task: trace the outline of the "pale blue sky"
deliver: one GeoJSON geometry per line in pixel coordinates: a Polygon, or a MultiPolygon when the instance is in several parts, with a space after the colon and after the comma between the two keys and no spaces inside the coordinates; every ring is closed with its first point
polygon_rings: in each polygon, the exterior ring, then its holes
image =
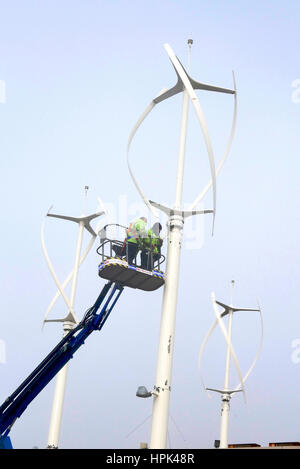
{"type": "MultiPolygon", "coordinates": [[[[6,103],[0,103],[1,211],[2,215],[0,338],[6,345],[6,364],[0,364],[0,402],[5,399],[61,338],[61,325],[48,325],[41,331],[43,316],[56,290],[41,251],[40,228],[48,208],[53,204],[53,212],[81,215],[85,185],[89,185],[87,212],[97,211],[97,195],[119,213],[119,201],[127,199],[129,210],[141,202],[126,167],[126,144],[136,119],[160,90],[175,83],[175,73],[162,45],[167,41],[185,66],[187,58],[187,39],[192,37],[191,74],[196,80],[231,88],[234,69],[238,88],[238,120],[232,150],[217,183],[217,210],[214,238],[211,237],[211,218],[205,219],[203,248],[183,249],[177,318],[169,443],[174,448],[210,448],[219,436],[220,397],[208,400],[201,386],[197,360],[201,343],[214,317],[210,296],[212,290],[220,301],[230,302],[230,281],[236,279],[235,303],[254,308],[258,297],[264,317],[264,343],[261,357],[246,386],[247,405],[238,394],[231,402],[229,441],[267,443],[271,441],[299,440],[299,364],[292,361],[292,342],[300,336],[299,303],[299,140],[300,104],[292,101],[293,81],[300,77],[299,50],[300,3],[293,1],[131,1],[0,1],[0,79],[6,82],[6,103]]],[[[70,364],[60,448],[138,448],[140,441],[149,441],[151,418],[135,432],[130,432],[151,414],[152,402],[134,397],[137,385],[154,385],[162,290],[148,294],[127,289],[102,332],[89,338],[70,364]]],[[[132,145],[132,163],[148,197],[160,202],[173,204],[182,98],[178,96],[154,109],[139,131],[132,145]]],[[[26,411],[10,433],[16,448],[46,447],[54,383],[50,384],[26,411]]],[[[209,178],[209,169],[200,129],[191,108],[189,121],[184,192],[184,202],[192,202],[209,178]]],[[[217,160],[221,158],[230,129],[233,106],[232,97],[199,92],[200,102],[206,115],[217,160]]],[[[73,265],[77,233],[75,226],[49,218],[46,227],[46,243],[61,281],[73,265]]],[[[242,368],[245,372],[257,350],[259,329],[258,315],[242,314],[234,320],[233,341],[242,368]]],[[[97,276],[98,257],[94,248],[80,270],[76,309],[79,319],[94,301],[104,283],[97,276]]],[[[224,376],[225,351],[223,337],[217,332],[208,347],[203,362],[206,385],[221,388],[224,376]]],[[[58,303],[53,315],[65,314],[65,305],[58,303]]],[[[211,208],[211,193],[204,199],[205,208],[211,208]]],[[[233,371],[232,386],[238,383],[233,371]]]]}

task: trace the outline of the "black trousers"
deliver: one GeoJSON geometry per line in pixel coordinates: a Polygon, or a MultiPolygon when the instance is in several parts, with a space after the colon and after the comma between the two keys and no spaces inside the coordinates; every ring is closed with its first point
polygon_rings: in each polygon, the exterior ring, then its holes
{"type": "Polygon", "coordinates": [[[153,266],[155,261],[159,260],[161,256],[160,254],[155,254],[145,250],[141,252],[141,267],[146,270],[153,270],[153,266]]]}
{"type": "MultiPolygon", "coordinates": [[[[138,253],[139,249],[137,243],[134,243],[128,242],[128,248],[127,246],[128,252],[128,259],[127,257],[128,264],[132,265],[133,261],[136,257],[138,253]]],[[[126,245],[124,255],[126,255],[126,245]]],[[[136,260],[135,263],[136,265],[136,260]]]]}

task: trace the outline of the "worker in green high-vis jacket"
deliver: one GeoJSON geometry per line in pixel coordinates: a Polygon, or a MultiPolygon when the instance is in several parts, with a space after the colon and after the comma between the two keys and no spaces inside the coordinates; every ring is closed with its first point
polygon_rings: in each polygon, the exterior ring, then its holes
{"type": "Polygon", "coordinates": [[[147,219],[146,217],[141,217],[136,220],[130,224],[126,232],[127,238],[126,237],[127,258],[128,264],[132,264],[134,259],[136,261],[136,257],[139,251],[143,246],[143,239],[146,235],[147,231],[146,229],[147,219]]]}
{"type": "Polygon", "coordinates": [[[144,236],[143,241],[143,248],[141,254],[141,267],[147,270],[152,270],[154,265],[155,261],[159,260],[161,256],[161,247],[164,241],[160,237],[160,233],[162,229],[162,225],[157,222],[147,231],[147,236],[144,236]]]}

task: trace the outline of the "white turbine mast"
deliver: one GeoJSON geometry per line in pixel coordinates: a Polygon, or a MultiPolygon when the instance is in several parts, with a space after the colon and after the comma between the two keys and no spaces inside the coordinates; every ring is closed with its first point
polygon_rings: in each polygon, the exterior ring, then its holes
{"type": "MultiPolygon", "coordinates": [[[[213,213],[213,228],[216,209],[216,176],[220,171],[229,152],[235,129],[237,104],[235,78],[233,74],[233,90],[197,82],[190,77],[174,53],[169,44],[165,44],[164,47],[177,75],[177,84],[169,90],[163,89],[152,101],[137,121],[130,134],[127,147],[127,163],[131,177],[140,195],[153,215],[158,217],[156,209],[163,211],[168,217],[168,239],[166,273],[163,297],[156,377],[154,392],[148,394],[153,396],[153,409],[150,448],[161,449],[166,448],[170,396],[176,312],[182,232],[185,218],[193,215],[213,213]],[[181,126],[174,207],[164,206],[151,200],[145,195],[137,181],[130,166],[129,153],[132,141],[139,127],[147,116],[156,105],[181,92],[183,93],[183,98],[181,126]],[[208,155],[211,175],[211,179],[200,194],[186,211],[182,209],[182,200],[184,167],[188,112],[190,100],[191,101],[200,125],[208,155]],[[224,93],[234,95],[234,108],[232,128],[225,152],[216,169],[212,147],[206,122],[195,90],[203,90],[224,93]],[[213,210],[196,210],[195,208],[205,195],[212,186],[213,196],[213,210]]],[[[190,53],[193,40],[188,39],[188,61],[190,61],[190,53]]]]}
{"type": "MultiPolygon", "coordinates": [[[[85,259],[92,247],[100,229],[100,223],[97,227],[95,232],[90,224],[92,220],[104,214],[105,210],[89,215],[83,215],[79,217],[75,217],[50,213],[51,207],[46,216],[74,222],[78,224],[78,233],[74,265],[73,269],[68,275],[62,284],[59,281],[56,274],[46,249],[44,237],[44,228],[45,222],[42,224],[41,237],[42,248],[48,267],[58,289],[48,308],[44,319],[43,324],[51,322],[63,322],[63,337],[78,323],[74,310],[75,299],[77,287],[79,267],[85,259]],[[56,319],[48,319],[49,314],[60,296],[63,298],[66,304],[68,313],[64,318],[56,319]],[[81,254],[84,228],[91,234],[91,238],[83,254],[81,254]],[[72,279],[70,298],[66,296],[65,289],[72,279]]],[[[47,448],[52,449],[58,448],[63,408],[68,366],[68,363],[57,373],[48,437],[48,444],[47,448]]],[[[85,202],[87,197],[88,186],[85,186],[85,202]]],[[[103,206],[102,201],[98,198],[99,204],[103,206]]]]}
{"type": "MultiPolygon", "coordinates": [[[[231,396],[238,392],[243,392],[244,398],[246,401],[244,386],[245,382],[252,371],[259,357],[261,351],[263,338],[263,327],[262,316],[260,306],[256,309],[250,308],[246,308],[234,307],[232,303],[229,305],[216,301],[214,292],[212,292],[211,297],[214,311],[216,318],[206,335],[202,343],[199,354],[199,368],[201,371],[201,365],[204,349],[210,337],[217,325],[219,325],[226,342],[227,346],[225,369],[224,388],[222,389],[210,388],[205,386],[203,378],[201,377],[202,384],[208,395],[210,398],[210,394],[206,391],[211,391],[221,394],[221,412],[220,435],[220,443],[219,447],[223,449],[228,447],[228,430],[231,396]],[[242,375],[236,354],[232,342],[232,328],[233,314],[239,311],[248,312],[259,312],[261,324],[261,335],[258,349],[255,357],[251,365],[245,375],[243,377],[242,375]],[[230,366],[231,358],[232,356],[240,381],[240,383],[234,388],[230,390],[229,382],[230,366]],[[228,328],[226,329],[223,319],[221,319],[228,315],[228,328]],[[223,311],[220,313],[218,309],[218,305],[222,307],[223,311]]],[[[234,281],[232,281],[232,286],[234,285],[234,281]]]]}

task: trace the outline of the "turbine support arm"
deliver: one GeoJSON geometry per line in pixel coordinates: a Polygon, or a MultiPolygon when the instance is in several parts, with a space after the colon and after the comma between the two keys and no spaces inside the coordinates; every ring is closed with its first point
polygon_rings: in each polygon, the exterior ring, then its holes
{"type": "Polygon", "coordinates": [[[214,213],[214,211],[212,210],[182,210],[170,208],[161,204],[159,204],[149,199],[149,203],[156,208],[163,212],[169,217],[178,216],[183,218],[183,219],[194,215],[205,214],[214,213]]]}
{"type": "Polygon", "coordinates": [[[104,214],[106,212],[102,211],[90,215],[88,216],[76,217],[54,214],[47,213],[47,216],[52,217],[68,220],[68,221],[72,221],[78,223],[83,222],[85,228],[89,231],[91,235],[96,237],[97,235],[90,225],[91,220],[100,216],[104,214]]]}

